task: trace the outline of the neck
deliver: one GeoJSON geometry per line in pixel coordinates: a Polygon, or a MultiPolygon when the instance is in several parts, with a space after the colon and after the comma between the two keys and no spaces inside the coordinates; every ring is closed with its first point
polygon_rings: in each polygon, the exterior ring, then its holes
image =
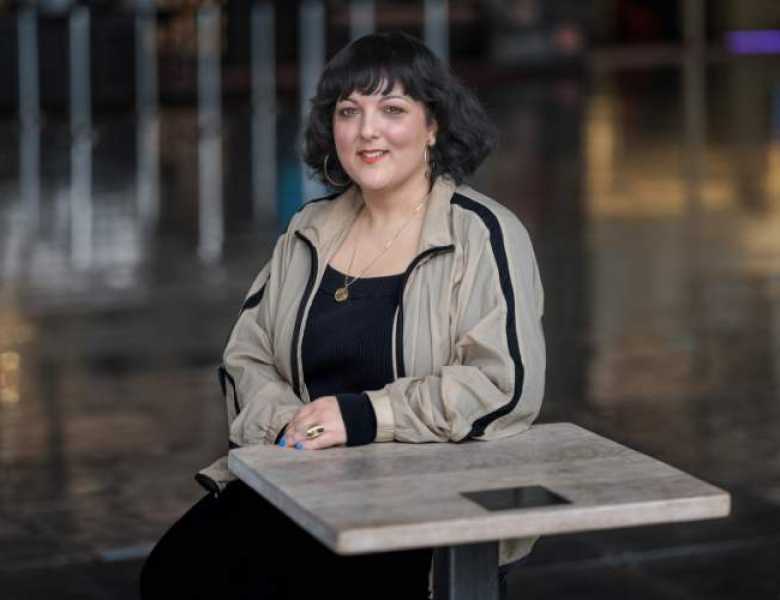
{"type": "Polygon", "coordinates": [[[395,226],[408,220],[416,208],[426,197],[429,191],[429,184],[427,178],[423,177],[407,183],[401,187],[391,190],[361,190],[361,194],[365,204],[365,218],[370,230],[381,230],[395,226]]]}

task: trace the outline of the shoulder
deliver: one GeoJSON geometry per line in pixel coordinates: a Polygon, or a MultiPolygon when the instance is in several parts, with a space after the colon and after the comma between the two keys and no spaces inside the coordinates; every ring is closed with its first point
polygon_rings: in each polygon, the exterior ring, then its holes
{"type": "Polygon", "coordinates": [[[327,211],[332,204],[343,192],[337,192],[328,195],[315,198],[304,202],[293,215],[287,225],[286,231],[293,231],[296,229],[301,228],[315,221],[327,211]]]}
{"type": "Polygon", "coordinates": [[[492,199],[466,186],[458,186],[452,198],[452,218],[456,240],[460,241],[465,268],[480,271],[485,259],[496,269],[485,269],[481,276],[497,275],[508,303],[523,295],[535,297],[541,316],[543,295],[534,248],[528,231],[522,222],[511,210],[492,199]]]}
{"type": "Polygon", "coordinates": [[[494,244],[519,243],[523,245],[530,244],[530,239],[527,229],[517,216],[509,209],[492,198],[465,185],[460,185],[455,190],[451,199],[454,231],[459,238],[467,240],[489,240],[494,244]]]}

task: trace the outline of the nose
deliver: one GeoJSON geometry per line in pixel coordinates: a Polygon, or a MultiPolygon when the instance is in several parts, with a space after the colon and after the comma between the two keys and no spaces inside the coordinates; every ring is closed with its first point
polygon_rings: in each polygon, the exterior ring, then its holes
{"type": "Polygon", "coordinates": [[[361,117],[360,130],[360,137],[367,140],[375,139],[378,135],[378,131],[374,113],[373,111],[365,111],[361,117]]]}

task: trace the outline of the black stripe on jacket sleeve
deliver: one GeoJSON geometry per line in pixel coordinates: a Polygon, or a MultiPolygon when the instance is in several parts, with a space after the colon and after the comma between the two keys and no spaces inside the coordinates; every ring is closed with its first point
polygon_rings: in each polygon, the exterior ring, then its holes
{"type": "Polygon", "coordinates": [[[285,435],[287,426],[290,423],[283,425],[283,427],[277,435],[275,439],[275,444],[278,445],[282,437],[285,435]]]}
{"type": "MultiPolygon", "coordinates": [[[[231,328],[224,345],[226,347],[241,316],[247,310],[256,307],[261,302],[266,288],[265,282],[258,291],[246,298],[239,312],[238,317],[231,328]]],[[[227,391],[226,384],[226,380],[229,380],[233,388],[236,413],[240,412],[236,394],[235,381],[228,373],[223,363],[218,367],[218,379],[223,396],[226,397],[227,391]]]]}
{"type": "Polygon", "coordinates": [[[475,421],[466,439],[478,437],[484,434],[485,429],[495,420],[511,412],[516,406],[520,398],[524,379],[524,370],[518,343],[515,308],[515,294],[513,289],[503,234],[497,218],[493,212],[485,206],[460,194],[455,194],[452,199],[452,203],[475,213],[483,222],[489,230],[491,248],[497,265],[501,291],[507,306],[506,331],[507,340],[510,356],[515,366],[515,378],[513,390],[509,402],[475,421]]]}
{"type": "Polygon", "coordinates": [[[227,397],[227,383],[229,383],[232,389],[233,393],[234,406],[236,415],[240,412],[240,407],[238,399],[236,386],[234,378],[229,374],[223,363],[218,369],[218,379],[224,397],[227,397]]]}
{"type": "MultiPolygon", "coordinates": [[[[241,316],[246,310],[254,308],[259,305],[262,300],[267,284],[267,280],[259,290],[247,297],[242,306],[238,317],[231,328],[228,338],[225,343],[226,346],[241,316]]],[[[218,367],[218,379],[223,396],[226,397],[227,393],[226,381],[230,382],[234,395],[234,407],[237,415],[240,411],[240,408],[237,396],[235,381],[227,371],[225,365],[223,364],[218,367]]]]}
{"type": "Polygon", "coordinates": [[[248,297],[243,304],[240,312],[242,313],[247,310],[255,307],[259,305],[262,300],[265,291],[266,285],[265,282],[262,287],[256,292],[248,297]]]}

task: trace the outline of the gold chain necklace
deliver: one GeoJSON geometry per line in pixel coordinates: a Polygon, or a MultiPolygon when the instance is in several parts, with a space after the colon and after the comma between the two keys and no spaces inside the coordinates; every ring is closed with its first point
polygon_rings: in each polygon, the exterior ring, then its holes
{"type": "MultiPolygon", "coordinates": [[[[422,208],[427,198],[427,196],[416,206],[411,215],[391,240],[385,243],[384,248],[361,272],[350,281],[347,273],[345,274],[343,286],[338,288],[334,294],[334,297],[337,302],[345,302],[349,296],[348,287],[354,283],[358,279],[386,253],[392,245],[398,238],[405,228],[407,227],[422,208]]],[[[356,253],[357,243],[355,243],[352,255],[348,269],[350,272],[352,267],[356,253]]]]}

